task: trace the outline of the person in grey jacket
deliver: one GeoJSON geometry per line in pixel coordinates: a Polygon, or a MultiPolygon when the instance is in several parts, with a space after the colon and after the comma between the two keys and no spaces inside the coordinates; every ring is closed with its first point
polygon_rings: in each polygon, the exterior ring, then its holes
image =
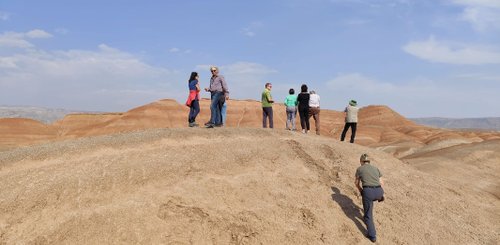
{"type": "Polygon", "coordinates": [[[229,91],[225,79],[222,75],[219,75],[219,69],[215,66],[211,66],[210,69],[212,76],[210,80],[210,84],[209,88],[205,88],[205,92],[206,91],[211,93],[211,103],[210,107],[211,113],[211,117],[209,121],[204,125],[208,128],[221,127],[223,124],[221,111],[225,101],[229,99],[229,91]]]}

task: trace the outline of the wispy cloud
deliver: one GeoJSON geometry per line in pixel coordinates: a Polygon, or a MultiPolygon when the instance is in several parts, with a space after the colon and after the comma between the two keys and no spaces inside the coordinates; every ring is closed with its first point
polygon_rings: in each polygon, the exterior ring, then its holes
{"type": "Polygon", "coordinates": [[[57,28],[53,31],[59,34],[63,34],[64,35],[69,33],[69,30],[65,28],[57,28]]]}
{"type": "MultiPolygon", "coordinates": [[[[124,110],[162,98],[184,99],[178,95],[182,94],[173,83],[179,80],[176,73],[167,69],[150,65],[142,61],[134,55],[117,49],[105,44],[101,44],[94,50],[41,50],[30,45],[31,49],[8,56],[0,57],[0,104],[29,104],[70,108],[92,110],[124,110]]],[[[44,32],[34,31],[19,36],[38,38],[49,37],[44,32]]],[[[17,40],[22,40],[18,36],[17,40]]]]}
{"type": "Polygon", "coordinates": [[[36,39],[37,38],[50,38],[54,36],[45,31],[38,29],[34,29],[36,30],[32,30],[26,33],[25,36],[28,38],[36,39]]]}
{"type": "Polygon", "coordinates": [[[190,49],[183,50],[179,48],[175,47],[172,48],[167,51],[171,53],[185,54],[189,54],[192,53],[192,50],[190,49]]]}
{"type": "Polygon", "coordinates": [[[365,93],[373,91],[381,92],[386,93],[393,93],[396,88],[393,84],[381,82],[358,73],[350,73],[348,74],[343,74],[339,75],[335,78],[327,82],[327,87],[333,90],[348,90],[365,93]]]}
{"type": "Polygon", "coordinates": [[[256,35],[256,33],[252,31],[248,28],[243,28],[241,32],[243,33],[243,35],[250,37],[252,37],[256,35]]]}
{"type": "Polygon", "coordinates": [[[180,52],[180,49],[178,48],[174,48],[176,47],[169,49],[169,52],[174,53],[180,52]]]}
{"type": "Polygon", "coordinates": [[[422,41],[414,41],[407,44],[403,47],[404,51],[421,59],[433,62],[452,64],[468,64],[472,65],[489,64],[500,64],[500,51],[497,47],[470,45],[457,43],[437,41],[434,37],[430,37],[428,40],[422,41]]]}
{"type": "Polygon", "coordinates": [[[496,0],[450,0],[454,4],[464,6],[464,9],[461,15],[461,19],[465,21],[470,22],[474,28],[478,31],[500,30],[500,25],[497,23],[500,23],[500,1],[496,0]]]}
{"type": "Polygon", "coordinates": [[[0,34],[0,47],[21,48],[30,48],[34,47],[34,45],[26,39],[52,38],[51,34],[45,31],[37,29],[34,30],[32,30],[25,33],[13,32],[6,32],[2,34],[0,34]]]}
{"type": "Polygon", "coordinates": [[[7,20],[10,18],[10,14],[6,12],[0,11],[0,20],[6,21],[7,20]]]}
{"type": "Polygon", "coordinates": [[[481,7],[496,8],[500,8],[500,1],[496,0],[451,0],[452,3],[468,6],[475,7],[481,7]]]}
{"type": "Polygon", "coordinates": [[[500,83],[500,74],[485,73],[481,73],[477,72],[478,73],[464,73],[455,75],[454,77],[461,79],[466,79],[476,81],[482,81],[491,82],[500,83]]]}
{"type": "MultiPolygon", "coordinates": [[[[412,79],[408,79],[404,82],[390,81],[384,81],[358,73],[338,74],[326,83],[327,88],[335,95],[330,103],[332,103],[331,107],[345,106],[350,99],[356,99],[361,106],[372,105],[386,105],[407,117],[433,116],[454,117],[477,117],[485,113],[477,109],[487,105],[492,105],[500,103],[496,93],[500,88],[500,84],[491,80],[477,80],[481,77],[485,79],[494,79],[494,77],[487,77],[483,74],[467,74],[433,79],[422,77],[412,79]]],[[[489,116],[494,116],[500,113],[499,108],[492,108],[489,112],[489,116]]]]}
{"type": "Polygon", "coordinates": [[[367,19],[363,19],[357,18],[355,19],[350,19],[343,21],[344,24],[348,26],[360,26],[365,25],[370,23],[371,21],[367,19]]]}
{"type": "Polygon", "coordinates": [[[256,21],[251,23],[246,27],[242,28],[240,32],[244,35],[248,37],[254,37],[256,34],[256,30],[257,30],[263,26],[262,22],[261,22],[256,21]]]}

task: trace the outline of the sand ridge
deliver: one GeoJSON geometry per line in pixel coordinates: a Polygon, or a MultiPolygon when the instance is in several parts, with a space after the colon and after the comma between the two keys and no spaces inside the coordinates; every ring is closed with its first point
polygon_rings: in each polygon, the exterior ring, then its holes
{"type": "Polygon", "coordinates": [[[371,244],[363,235],[364,229],[361,219],[361,200],[353,185],[353,172],[359,164],[358,158],[361,153],[368,152],[386,176],[386,202],[376,204],[375,218],[379,242],[385,244],[494,244],[499,238],[499,200],[488,193],[478,192],[468,185],[452,183],[438,176],[418,170],[386,153],[359,145],[337,142],[328,137],[298,134],[282,130],[239,128],[197,129],[180,128],[176,129],[158,129],[76,139],[18,148],[4,152],[0,158],[0,243],[29,243],[114,244],[118,243],[163,244],[371,244]]]}

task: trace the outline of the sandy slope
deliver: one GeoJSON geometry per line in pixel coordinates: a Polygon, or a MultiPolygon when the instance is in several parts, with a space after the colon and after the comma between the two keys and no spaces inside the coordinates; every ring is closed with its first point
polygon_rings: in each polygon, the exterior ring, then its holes
{"type": "Polygon", "coordinates": [[[0,154],[0,243],[71,244],[260,244],[371,244],[363,235],[364,229],[361,220],[361,200],[353,185],[353,175],[361,153],[367,152],[373,156],[375,164],[381,168],[386,178],[386,202],[376,204],[376,224],[379,232],[378,244],[497,244],[500,239],[500,200],[489,193],[477,191],[465,182],[453,182],[418,170],[383,152],[357,145],[339,142],[327,137],[297,134],[282,130],[246,129],[240,128],[184,129],[159,129],[63,141],[5,151],[0,154]]]}
{"type": "Polygon", "coordinates": [[[467,184],[474,187],[477,191],[489,192],[500,200],[500,139],[467,144],[461,144],[446,148],[433,151],[422,151],[418,153],[404,157],[402,160],[414,166],[418,169],[448,179],[452,183],[467,184]]]}

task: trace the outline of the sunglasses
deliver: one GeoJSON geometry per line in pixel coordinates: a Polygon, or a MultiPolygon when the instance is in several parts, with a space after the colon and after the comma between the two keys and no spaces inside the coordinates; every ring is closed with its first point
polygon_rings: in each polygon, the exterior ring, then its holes
{"type": "Polygon", "coordinates": [[[211,70],[211,72],[214,72],[218,70],[216,70],[211,70]]]}

